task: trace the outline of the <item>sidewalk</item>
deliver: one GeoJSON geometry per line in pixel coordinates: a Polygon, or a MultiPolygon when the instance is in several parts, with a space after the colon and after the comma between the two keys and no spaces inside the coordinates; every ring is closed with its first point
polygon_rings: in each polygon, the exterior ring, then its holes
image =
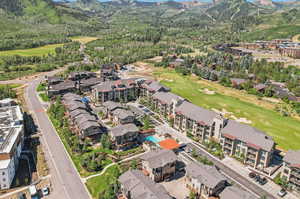
{"type": "MultiPolygon", "coordinates": [[[[277,194],[281,189],[281,187],[272,181],[268,179],[268,180],[267,184],[263,185],[260,185],[253,180],[248,175],[250,172],[250,170],[245,166],[241,163],[236,160],[236,159],[226,156],[222,161],[222,163],[231,168],[237,171],[239,171],[239,174],[256,184],[266,191],[274,196],[274,197],[279,198],[280,198],[277,194]]],[[[297,199],[299,198],[291,193],[288,193],[287,195],[282,198],[289,199],[297,199]]]]}

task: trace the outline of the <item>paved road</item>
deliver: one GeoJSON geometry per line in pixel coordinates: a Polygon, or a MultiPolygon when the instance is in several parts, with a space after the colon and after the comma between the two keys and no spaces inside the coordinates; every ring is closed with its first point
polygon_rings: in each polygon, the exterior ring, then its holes
{"type": "Polygon", "coordinates": [[[39,129],[42,133],[42,137],[41,141],[43,145],[46,148],[45,153],[48,160],[51,174],[52,178],[53,187],[53,191],[50,195],[50,198],[57,199],[89,199],[90,196],[87,190],[68,155],[55,130],[48,118],[46,113],[35,92],[40,80],[34,80],[28,84],[25,94],[25,99],[28,105],[28,109],[32,111],[33,116],[36,120],[36,122],[39,127],[39,129]]]}

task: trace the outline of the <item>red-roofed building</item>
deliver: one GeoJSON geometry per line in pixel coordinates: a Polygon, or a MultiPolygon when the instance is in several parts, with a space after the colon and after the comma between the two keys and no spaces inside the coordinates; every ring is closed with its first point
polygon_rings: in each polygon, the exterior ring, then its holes
{"type": "Polygon", "coordinates": [[[179,148],[181,146],[173,139],[166,139],[158,143],[159,144],[161,148],[171,150],[175,150],[179,148]]]}

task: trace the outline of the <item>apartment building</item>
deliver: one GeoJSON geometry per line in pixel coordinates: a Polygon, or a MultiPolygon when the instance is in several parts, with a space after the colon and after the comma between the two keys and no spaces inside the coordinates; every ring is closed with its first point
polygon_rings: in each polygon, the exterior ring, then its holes
{"type": "Polygon", "coordinates": [[[138,144],[139,129],[133,124],[127,124],[123,125],[121,124],[111,129],[109,133],[111,138],[111,140],[116,150],[125,150],[129,149],[138,144]]]}
{"type": "Polygon", "coordinates": [[[181,97],[170,92],[157,92],[152,96],[152,100],[150,100],[151,104],[152,104],[154,109],[156,109],[159,113],[161,115],[165,117],[170,116],[174,116],[175,114],[175,108],[181,103],[185,100],[185,99],[181,97]]]}
{"type": "Polygon", "coordinates": [[[193,192],[197,195],[197,198],[200,198],[207,199],[211,197],[218,197],[221,192],[223,191],[226,186],[226,179],[214,166],[210,166],[201,164],[198,164],[193,162],[193,163],[188,164],[186,167],[186,174],[185,178],[186,186],[193,192]]]}
{"type": "Polygon", "coordinates": [[[154,182],[148,177],[144,175],[142,171],[138,170],[129,170],[120,176],[118,180],[120,182],[121,186],[120,192],[121,192],[118,197],[120,199],[142,199],[140,198],[147,199],[172,199],[172,198],[168,193],[163,186],[154,182]]]}
{"type": "Polygon", "coordinates": [[[294,190],[300,192],[300,150],[296,151],[292,150],[289,150],[286,154],[283,159],[283,172],[281,173],[281,177],[288,182],[288,185],[294,190]]]}
{"type": "Polygon", "coordinates": [[[225,126],[221,131],[221,136],[220,143],[222,146],[224,152],[229,155],[234,156],[240,157],[244,163],[258,169],[262,170],[270,165],[272,158],[275,144],[271,137],[268,136],[263,132],[255,128],[232,120],[228,120],[225,126]]]}
{"type": "Polygon", "coordinates": [[[93,87],[93,89],[92,93],[94,102],[97,103],[102,104],[107,101],[126,102],[136,99],[139,95],[139,79],[137,78],[132,78],[130,79],[125,79],[113,81],[107,81],[97,85],[93,87]]]}
{"type": "Polygon", "coordinates": [[[220,137],[220,132],[224,125],[226,120],[220,115],[210,110],[204,109],[189,102],[185,101],[175,108],[174,128],[184,133],[189,133],[198,138],[202,141],[209,141],[210,139],[214,139],[218,141],[220,137]]]}
{"type": "Polygon", "coordinates": [[[169,92],[170,90],[170,89],[162,85],[158,82],[153,80],[146,80],[145,82],[141,84],[141,96],[145,97],[149,99],[151,98],[151,96],[157,92],[169,92]]]}
{"type": "Polygon", "coordinates": [[[0,109],[0,189],[9,189],[14,178],[17,169],[19,164],[19,158],[20,158],[23,145],[24,138],[23,115],[21,108],[17,105],[12,106],[8,104],[7,106],[2,106],[0,109]]]}
{"type": "Polygon", "coordinates": [[[157,150],[151,151],[145,154],[141,157],[142,161],[142,166],[144,171],[153,181],[158,182],[163,181],[172,177],[176,174],[176,170],[177,158],[176,154],[172,151],[171,150],[161,149],[162,150],[157,150]]]}

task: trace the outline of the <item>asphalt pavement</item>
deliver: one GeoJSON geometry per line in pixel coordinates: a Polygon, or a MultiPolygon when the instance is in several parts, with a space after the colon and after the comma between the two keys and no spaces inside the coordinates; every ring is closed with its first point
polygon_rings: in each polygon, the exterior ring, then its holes
{"type": "Polygon", "coordinates": [[[45,154],[50,168],[52,187],[53,185],[53,191],[50,193],[49,198],[58,199],[89,199],[91,198],[88,192],[71,160],[53,126],[47,115],[46,111],[43,107],[38,98],[36,92],[36,88],[41,80],[35,80],[27,84],[28,86],[25,91],[25,99],[27,103],[28,108],[35,119],[35,123],[36,122],[42,135],[41,142],[45,149],[45,154]]]}

